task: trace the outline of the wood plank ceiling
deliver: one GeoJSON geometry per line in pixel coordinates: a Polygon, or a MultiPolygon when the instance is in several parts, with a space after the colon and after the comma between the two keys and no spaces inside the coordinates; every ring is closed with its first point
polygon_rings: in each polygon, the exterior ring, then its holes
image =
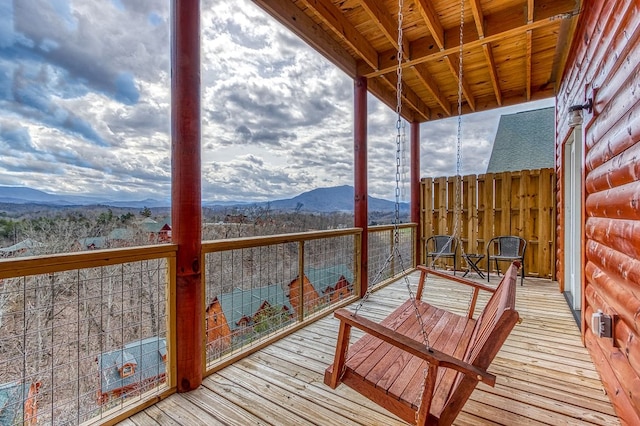
{"type": "MultiPolygon", "coordinates": [[[[464,0],[464,11],[462,71],[463,113],[475,112],[554,96],[562,74],[582,0],[464,0]]],[[[369,91],[395,111],[396,105],[398,31],[398,0],[253,0],[256,4],[276,18],[351,77],[366,76],[369,91]]],[[[409,121],[422,122],[458,115],[458,99],[461,5],[460,0],[403,0],[403,92],[403,116],[409,121]]]]}

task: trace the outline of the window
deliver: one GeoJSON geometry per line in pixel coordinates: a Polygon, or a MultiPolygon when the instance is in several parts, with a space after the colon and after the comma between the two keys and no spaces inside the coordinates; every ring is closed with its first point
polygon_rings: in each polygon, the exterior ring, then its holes
{"type": "Polygon", "coordinates": [[[124,378],[128,377],[134,374],[134,368],[132,365],[128,364],[124,366],[123,366],[120,372],[121,377],[124,378]]]}

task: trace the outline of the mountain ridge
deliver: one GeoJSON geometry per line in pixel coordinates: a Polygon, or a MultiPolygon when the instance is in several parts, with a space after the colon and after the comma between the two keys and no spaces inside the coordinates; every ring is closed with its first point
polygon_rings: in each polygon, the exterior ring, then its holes
{"type": "MultiPolygon", "coordinates": [[[[252,206],[268,207],[273,210],[286,211],[296,211],[320,213],[343,212],[354,212],[354,188],[348,184],[340,186],[317,188],[302,193],[291,198],[256,202],[227,201],[223,202],[209,201],[203,201],[203,207],[216,208],[235,208],[240,209],[252,206]]],[[[80,206],[101,205],[115,207],[144,208],[170,207],[170,202],[161,200],[149,199],[130,201],[115,201],[105,197],[66,195],[61,195],[50,193],[27,187],[5,186],[0,186],[0,203],[25,205],[29,204],[48,205],[60,207],[65,206],[80,206]]],[[[392,211],[396,208],[394,201],[369,196],[368,201],[369,212],[392,211]]],[[[408,203],[400,203],[400,209],[403,213],[408,211],[408,203]]]]}

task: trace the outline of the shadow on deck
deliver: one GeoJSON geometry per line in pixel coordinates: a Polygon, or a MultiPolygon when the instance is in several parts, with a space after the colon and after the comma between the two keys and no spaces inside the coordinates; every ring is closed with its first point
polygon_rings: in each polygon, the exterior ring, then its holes
{"type": "MultiPolygon", "coordinates": [[[[206,378],[202,386],[193,392],[173,395],[124,421],[123,425],[205,424],[210,425],[401,425],[406,424],[342,384],[334,391],[323,384],[324,370],[333,360],[338,324],[332,316],[328,316],[206,378]]],[[[619,423],[587,351],[581,344],[580,334],[556,282],[529,277],[517,290],[517,308],[523,321],[516,326],[489,369],[498,376],[497,387],[492,388],[481,383],[472,395],[454,425],[486,425],[493,424],[516,425],[566,424],[575,425],[615,425],[619,423]]],[[[425,301],[464,314],[469,303],[470,293],[466,287],[430,277],[425,292],[425,301]]],[[[374,293],[360,312],[378,322],[408,297],[405,280],[401,279],[374,293]]],[[[418,272],[409,275],[409,280],[415,287],[419,276],[418,272]]],[[[352,340],[361,335],[354,328],[352,340]]],[[[484,305],[486,298],[481,300],[476,312],[484,305]]],[[[491,282],[497,286],[498,278],[491,282]]]]}

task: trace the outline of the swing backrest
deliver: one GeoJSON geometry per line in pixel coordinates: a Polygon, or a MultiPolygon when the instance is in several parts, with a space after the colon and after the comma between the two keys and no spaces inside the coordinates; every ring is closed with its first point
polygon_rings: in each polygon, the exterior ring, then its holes
{"type": "MultiPolygon", "coordinates": [[[[520,263],[515,260],[510,267],[478,318],[463,360],[468,363],[481,369],[486,370],[493,360],[511,331],[517,322],[519,317],[515,307],[517,273],[520,263]]],[[[448,399],[440,416],[440,420],[443,424],[447,424],[446,419],[455,419],[477,384],[475,378],[458,373],[448,399]]]]}

